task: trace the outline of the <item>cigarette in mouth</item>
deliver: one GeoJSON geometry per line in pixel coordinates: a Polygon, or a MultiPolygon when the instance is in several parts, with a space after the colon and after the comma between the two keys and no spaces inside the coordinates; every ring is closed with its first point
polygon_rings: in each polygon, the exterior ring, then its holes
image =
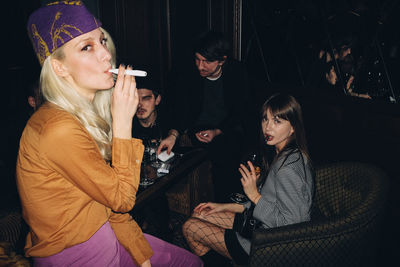
{"type": "MultiPolygon", "coordinates": [[[[125,70],[124,74],[126,75],[142,77],[146,77],[147,76],[147,72],[146,71],[138,70],[125,70]]],[[[118,74],[118,69],[111,69],[108,71],[114,74],[118,74]]]]}

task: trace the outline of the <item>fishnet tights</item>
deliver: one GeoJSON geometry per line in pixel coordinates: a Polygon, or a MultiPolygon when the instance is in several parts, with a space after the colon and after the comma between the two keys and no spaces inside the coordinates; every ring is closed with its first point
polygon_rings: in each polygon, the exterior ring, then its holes
{"type": "Polygon", "coordinates": [[[235,214],[231,212],[221,212],[205,216],[194,214],[184,223],[182,230],[190,248],[196,255],[201,256],[208,252],[211,248],[212,249],[231,260],[231,257],[226,247],[224,237],[225,229],[232,229],[235,214]]]}

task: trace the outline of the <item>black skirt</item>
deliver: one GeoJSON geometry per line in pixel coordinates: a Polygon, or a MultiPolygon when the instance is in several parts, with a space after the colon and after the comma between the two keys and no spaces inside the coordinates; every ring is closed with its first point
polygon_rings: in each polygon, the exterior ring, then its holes
{"type": "Polygon", "coordinates": [[[226,246],[230,255],[236,264],[242,265],[246,265],[248,263],[249,257],[249,256],[238,241],[235,229],[237,229],[237,225],[240,221],[238,217],[242,214],[236,213],[233,225],[233,229],[227,229],[224,234],[226,246]]]}

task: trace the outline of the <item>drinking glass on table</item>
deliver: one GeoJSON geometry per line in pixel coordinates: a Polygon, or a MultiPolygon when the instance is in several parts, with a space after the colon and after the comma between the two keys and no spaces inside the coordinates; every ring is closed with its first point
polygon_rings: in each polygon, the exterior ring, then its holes
{"type": "Polygon", "coordinates": [[[161,163],[158,158],[157,151],[161,141],[161,137],[160,139],[154,139],[150,140],[149,146],[151,166],[152,166],[157,169],[161,166],[161,163]]]}
{"type": "Polygon", "coordinates": [[[146,186],[145,187],[153,184],[154,182],[154,180],[149,178],[146,166],[146,162],[142,162],[141,166],[140,179],[140,183],[138,183],[142,186],[146,186]]]}
{"type": "MultiPolygon", "coordinates": [[[[250,167],[247,162],[250,161],[253,165],[255,169],[256,176],[260,175],[261,167],[260,169],[261,163],[261,161],[260,156],[255,153],[251,153],[245,160],[245,162],[243,162],[243,165],[246,165],[250,172],[250,167]]],[[[236,203],[241,204],[245,203],[245,202],[249,201],[248,197],[245,194],[241,193],[232,193],[230,196],[230,200],[236,203]]]]}

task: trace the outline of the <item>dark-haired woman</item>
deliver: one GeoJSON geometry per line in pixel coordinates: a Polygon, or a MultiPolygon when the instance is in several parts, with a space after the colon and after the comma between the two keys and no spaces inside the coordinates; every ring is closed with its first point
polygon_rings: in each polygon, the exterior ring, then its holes
{"type": "Polygon", "coordinates": [[[297,101],[291,95],[277,94],[269,98],[264,104],[261,111],[262,119],[262,136],[263,141],[261,148],[263,155],[263,163],[261,175],[257,175],[254,167],[251,162],[247,162],[249,168],[241,164],[239,170],[242,176],[241,181],[245,193],[250,201],[244,204],[228,203],[201,203],[195,208],[191,218],[187,220],[183,226],[183,233],[192,251],[206,260],[208,251],[213,250],[239,264],[243,264],[247,262],[250,251],[250,240],[238,234],[239,224],[243,211],[254,205],[253,217],[257,220],[262,228],[271,228],[298,223],[310,220],[310,213],[313,191],[313,173],[311,163],[307,149],[301,109],[297,101]]]}

